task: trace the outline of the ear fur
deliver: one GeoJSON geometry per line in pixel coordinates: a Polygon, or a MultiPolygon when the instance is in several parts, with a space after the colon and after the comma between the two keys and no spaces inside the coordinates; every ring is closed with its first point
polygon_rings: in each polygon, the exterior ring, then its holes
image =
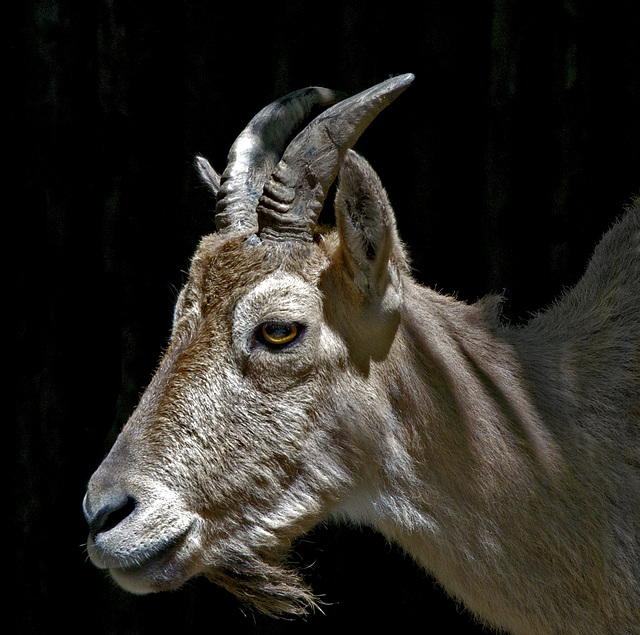
{"type": "Polygon", "coordinates": [[[207,159],[200,155],[195,156],[195,164],[200,176],[202,180],[214,194],[216,197],[220,186],[220,177],[211,165],[207,159]]]}
{"type": "Polygon", "coordinates": [[[365,159],[350,149],[345,155],[341,168],[335,206],[336,219],[342,250],[356,286],[364,293],[372,293],[380,297],[384,295],[389,284],[398,283],[398,266],[405,267],[406,263],[397,231],[395,217],[386,193],[377,175],[365,159]]]}

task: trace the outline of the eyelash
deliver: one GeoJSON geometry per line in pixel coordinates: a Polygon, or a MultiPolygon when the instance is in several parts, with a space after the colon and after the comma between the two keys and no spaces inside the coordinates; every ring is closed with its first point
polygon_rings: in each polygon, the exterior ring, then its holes
{"type": "Polygon", "coordinates": [[[299,340],[303,333],[305,328],[302,324],[296,322],[276,321],[269,321],[260,325],[256,331],[256,341],[273,350],[280,350],[292,345],[299,340]]]}

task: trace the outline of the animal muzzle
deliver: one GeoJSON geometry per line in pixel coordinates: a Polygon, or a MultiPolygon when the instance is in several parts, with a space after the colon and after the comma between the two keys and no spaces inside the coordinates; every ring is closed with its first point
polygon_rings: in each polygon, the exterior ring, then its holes
{"type": "Polygon", "coordinates": [[[177,588],[196,572],[198,568],[194,554],[198,552],[199,517],[187,511],[177,495],[164,486],[156,484],[142,488],[126,487],[106,477],[98,470],[91,480],[83,502],[83,511],[89,527],[87,550],[91,562],[100,569],[108,569],[118,584],[128,591],[140,594],[177,588]]]}

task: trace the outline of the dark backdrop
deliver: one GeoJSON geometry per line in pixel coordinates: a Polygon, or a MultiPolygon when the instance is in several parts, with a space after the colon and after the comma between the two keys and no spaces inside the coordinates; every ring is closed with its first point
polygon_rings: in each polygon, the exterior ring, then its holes
{"type": "Polygon", "coordinates": [[[212,201],[195,179],[192,157],[201,151],[221,170],[234,135],[262,105],[291,90],[316,83],[353,93],[398,73],[415,72],[415,84],[372,124],[357,146],[376,168],[388,190],[420,280],[470,302],[490,292],[506,292],[508,317],[517,323],[544,306],[581,274],[594,243],[640,187],[640,24],[633,10],[636,1],[602,3],[573,0],[524,2],[427,0],[421,3],[360,1],[259,3],[97,0],[25,0],[5,9],[7,159],[5,312],[9,326],[8,386],[12,405],[9,429],[9,579],[13,597],[6,610],[15,633],[49,633],[59,626],[81,627],[93,633],[223,632],[246,633],[325,633],[340,628],[386,626],[405,632],[474,632],[469,623],[420,570],[370,530],[320,527],[296,546],[296,557],[328,607],[305,622],[279,622],[254,615],[207,581],[194,581],[183,592],[138,598],[120,591],[86,561],[81,503],[86,483],[134,406],[166,342],[174,299],[199,237],[213,230],[212,201]]]}

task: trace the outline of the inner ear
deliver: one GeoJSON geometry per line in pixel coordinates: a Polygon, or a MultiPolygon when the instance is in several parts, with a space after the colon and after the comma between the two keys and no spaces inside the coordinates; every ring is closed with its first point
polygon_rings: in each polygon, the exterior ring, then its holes
{"type": "Polygon", "coordinates": [[[354,151],[349,150],[346,154],[341,168],[335,206],[336,220],[342,248],[348,265],[357,286],[363,291],[372,291],[383,294],[388,282],[391,253],[395,244],[399,242],[397,236],[395,218],[386,193],[377,175],[368,163],[354,151]]]}

